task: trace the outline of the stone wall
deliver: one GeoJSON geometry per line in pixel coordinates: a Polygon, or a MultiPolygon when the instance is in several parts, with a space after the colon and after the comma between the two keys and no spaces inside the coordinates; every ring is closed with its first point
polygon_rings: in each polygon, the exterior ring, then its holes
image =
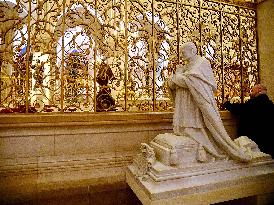
{"type": "MultiPolygon", "coordinates": [[[[87,114],[80,113],[62,114],[36,114],[0,115],[0,195],[2,200],[26,200],[34,198],[39,193],[54,193],[55,190],[61,190],[89,185],[94,186],[108,184],[125,183],[125,167],[132,162],[132,157],[137,153],[141,142],[148,142],[154,138],[158,133],[172,132],[172,113],[116,113],[109,113],[87,114]]],[[[235,121],[228,112],[220,112],[226,128],[232,137],[235,138],[235,121]]]]}
{"type": "Polygon", "coordinates": [[[259,51],[259,59],[260,73],[261,83],[262,83],[267,86],[268,90],[268,94],[272,101],[274,101],[274,77],[273,79],[274,73],[274,30],[274,1],[272,0],[264,0],[266,1],[262,1],[258,4],[257,11],[257,21],[258,25],[257,27],[258,33],[258,37],[259,43],[258,41],[259,51]]]}

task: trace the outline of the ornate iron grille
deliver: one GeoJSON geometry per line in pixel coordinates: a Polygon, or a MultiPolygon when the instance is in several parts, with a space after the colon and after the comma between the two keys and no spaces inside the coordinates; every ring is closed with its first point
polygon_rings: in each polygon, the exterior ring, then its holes
{"type": "Polygon", "coordinates": [[[219,1],[199,0],[93,0],[73,0],[69,1],[37,0],[0,1],[0,69],[0,98],[1,112],[58,112],[143,111],[169,111],[173,109],[167,94],[165,80],[174,69],[180,58],[178,50],[181,43],[191,40],[198,44],[199,52],[211,61],[218,86],[216,97],[219,108],[222,109],[223,102],[229,98],[244,100],[248,95],[250,88],[259,81],[257,51],[256,15],[254,2],[245,2],[234,4],[219,1]]]}

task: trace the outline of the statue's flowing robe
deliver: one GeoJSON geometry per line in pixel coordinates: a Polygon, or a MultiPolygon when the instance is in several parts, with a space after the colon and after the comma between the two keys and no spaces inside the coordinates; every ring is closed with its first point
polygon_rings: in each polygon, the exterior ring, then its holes
{"type": "MultiPolygon", "coordinates": [[[[222,122],[214,96],[214,91],[216,91],[217,87],[209,61],[205,58],[199,56],[194,65],[190,65],[184,68],[180,68],[172,78],[172,82],[170,86],[171,96],[173,98],[175,105],[175,109],[173,123],[174,128],[187,128],[185,127],[200,128],[204,127],[209,131],[211,136],[218,147],[232,158],[241,161],[250,161],[252,157],[247,154],[230,138],[225,129],[222,122]]],[[[212,150],[212,148],[208,146],[208,150],[212,150]]]]}

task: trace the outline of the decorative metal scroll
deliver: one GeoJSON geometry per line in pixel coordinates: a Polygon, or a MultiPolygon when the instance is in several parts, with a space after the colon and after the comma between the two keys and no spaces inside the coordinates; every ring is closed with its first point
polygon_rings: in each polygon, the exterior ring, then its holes
{"type": "Polygon", "coordinates": [[[82,0],[64,1],[42,0],[5,0],[0,2],[0,113],[22,112],[86,112],[127,111],[131,112],[148,111],[172,111],[172,104],[167,93],[166,79],[175,69],[175,65],[180,62],[179,45],[190,40],[197,44],[200,54],[205,56],[211,61],[218,87],[216,98],[220,110],[226,98],[237,98],[243,100],[248,97],[249,89],[259,81],[258,70],[256,20],[255,3],[249,0],[226,3],[220,1],[198,0],[100,0],[82,0]]]}

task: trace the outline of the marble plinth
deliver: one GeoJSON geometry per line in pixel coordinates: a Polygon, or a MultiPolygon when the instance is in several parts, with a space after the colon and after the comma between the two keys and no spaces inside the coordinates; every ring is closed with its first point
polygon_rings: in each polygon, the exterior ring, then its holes
{"type": "Polygon", "coordinates": [[[174,205],[178,204],[183,205],[206,205],[236,199],[253,196],[263,195],[265,194],[274,193],[274,160],[262,164],[257,163],[252,166],[244,166],[228,170],[217,170],[213,172],[195,175],[191,175],[164,181],[156,181],[151,177],[137,177],[134,164],[129,166],[126,172],[126,181],[137,196],[144,205],[174,205]]]}

